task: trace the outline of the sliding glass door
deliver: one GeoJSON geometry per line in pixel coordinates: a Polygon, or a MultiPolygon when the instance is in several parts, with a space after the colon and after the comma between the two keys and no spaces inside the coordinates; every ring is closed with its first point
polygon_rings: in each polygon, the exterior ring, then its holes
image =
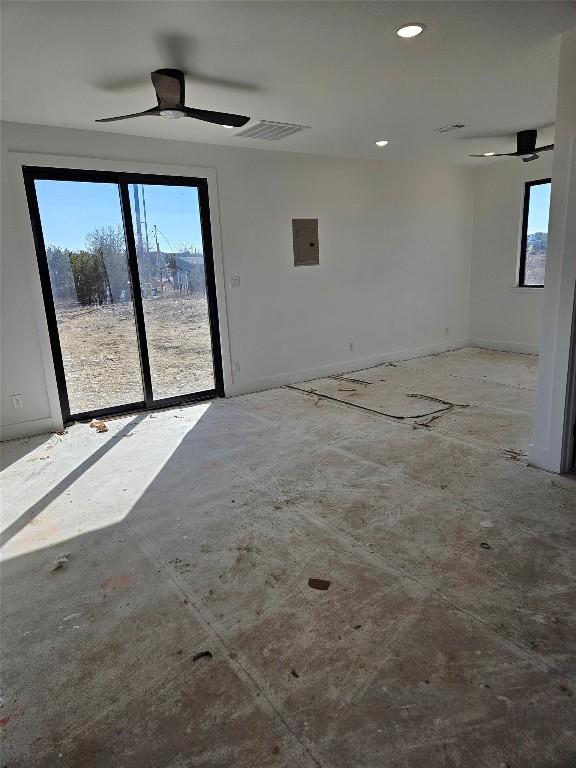
{"type": "Polygon", "coordinates": [[[43,168],[23,168],[61,404],[65,420],[187,402],[223,394],[222,376],[207,183],[202,179],[43,168]]]}
{"type": "Polygon", "coordinates": [[[133,226],[140,279],[140,289],[146,327],[152,389],[156,398],[171,398],[182,392],[194,392],[214,389],[215,383],[212,356],[206,274],[201,222],[199,193],[197,187],[156,184],[131,184],[129,188],[133,226]]]}

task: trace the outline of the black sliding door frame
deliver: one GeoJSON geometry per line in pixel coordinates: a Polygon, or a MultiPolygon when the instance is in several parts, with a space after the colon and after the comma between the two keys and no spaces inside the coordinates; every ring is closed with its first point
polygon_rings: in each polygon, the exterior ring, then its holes
{"type": "Polygon", "coordinates": [[[64,423],[143,410],[152,410],[224,396],[223,375],[210,214],[208,184],[206,178],[60,168],[37,166],[23,166],[24,182],[34,240],[61,410],[64,423]],[[143,400],[95,410],[71,414],[57,320],[35,183],[39,180],[91,182],[117,185],[126,243],[128,268],[130,279],[143,390],[143,400]],[[215,388],[166,398],[154,399],[151,376],[145,317],[140,282],[129,191],[130,184],[195,187],[198,193],[205,276],[215,388]]]}

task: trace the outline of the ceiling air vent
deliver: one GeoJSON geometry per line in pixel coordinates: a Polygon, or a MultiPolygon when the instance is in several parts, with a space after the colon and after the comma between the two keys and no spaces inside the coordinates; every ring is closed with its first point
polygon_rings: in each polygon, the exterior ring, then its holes
{"type": "Polygon", "coordinates": [[[270,141],[276,141],[284,138],[309,128],[309,126],[304,126],[293,124],[284,123],[261,120],[257,124],[247,128],[235,134],[238,137],[258,139],[270,141]]]}
{"type": "Polygon", "coordinates": [[[456,123],[454,124],[449,124],[441,127],[434,130],[435,133],[446,133],[457,130],[463,129],[468,125],[460,123],[456,123]]]}

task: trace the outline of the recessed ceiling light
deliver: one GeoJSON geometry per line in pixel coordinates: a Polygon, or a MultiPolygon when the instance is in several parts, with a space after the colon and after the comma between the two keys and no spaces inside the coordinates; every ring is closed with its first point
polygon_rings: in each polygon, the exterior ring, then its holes
{"type": "Polygon", "coordinates": [[[235,127],[231,125],[222,125],[223,128],[229,129],[233,129],[235,127]]]}
{"type": "Polygon", "coordinates": [[[385,140],[383,139],[375,142],[376,146],[381,147],[383,147],[389,144],[389,140],[385,140]]]}
{"type": "Polygon", "coordinates": [[[489,157],[495,156],[495,154],[497,153],[493,152],[487,152],[482,154],[484,155],[482,156],[489,157]]]}
{"type": "Polygon", "coordinates": [[[426,27],[424,24],[418,23],[413,23],[402,26],[396,30],[396,34],[400,37],[405,38],[413,38],[418,36],[425,31],[426,27]]]}

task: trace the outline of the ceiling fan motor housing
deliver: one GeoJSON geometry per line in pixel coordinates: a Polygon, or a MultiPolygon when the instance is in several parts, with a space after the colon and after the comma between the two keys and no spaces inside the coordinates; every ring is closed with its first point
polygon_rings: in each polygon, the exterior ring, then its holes
{"type": "Polygon", "coordinates": [[[517,155],[532,155],[535,153],[537,138],[537,130],[530,129],[518,132],[517,135],[517,155]]]}

